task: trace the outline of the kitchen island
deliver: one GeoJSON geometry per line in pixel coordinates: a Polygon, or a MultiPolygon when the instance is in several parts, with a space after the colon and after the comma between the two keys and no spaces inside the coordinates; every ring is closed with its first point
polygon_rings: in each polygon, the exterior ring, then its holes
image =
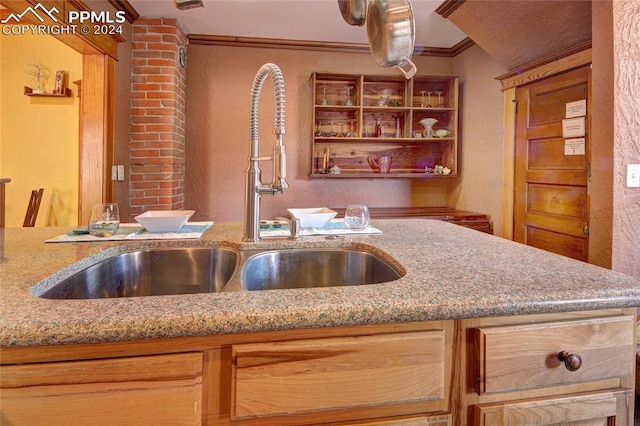
{"type": "MultiPolygon", "coordinates": [[[[1,345],[3,416],[10,418],[25,407],[48,407],[41,401],[51,401],[52,407],[73,399],[78,386],[86,386],[87,394],[116,398],[117,403],[138,398],[139,419],[128,418],[128,424],[172,423],[174,414],[181,424],[302,424],[339,422],[365,424],[468,424],[489,424],[497,413],[524,410],[534,416],[555,412],[551,407],[606,407],[591,417],[629,421],[633,406],[635,307],[640,306],[640,280],[445,222],[417,219],[374,220],[382,235],[304,238],[300,240],[266,239],[256,243],[243,243],[240,224],[215,224],[199,240],[84,243],[43,243],[69,229],[56,228],[5,229],[4,256],[0,268],[1,345]],[[41,290],[93,263],[122,252],[165,245],[178,246],[224,246],[241,250],[332,247],[364,248],[396,262],[405,275],[394,282],[360,286],[83,300],[52,300],[36,298],[31,293],[35,285],[41,290]],[[560,346],[578,339],[584,367],[570,374],[540,347],[556,339],[560,346]],[[527,360],[541,355],[550,375],[541,379],[527,360]],[[97,377],[73,383],[69,371],[103,371],[97,377]],[[41,367],[55,365],[60,375],[43,385],[41,367]],[[183,398],[166,414],[162,400],[168,393],[183,398]],[[129,382],[106,373],[114,369],[130,372],[129,382]],[[295,393],[279,395],[269,377],[295,393]],[[401,378],[415,385],[399,388],[391,383],[401,378]],[[413,377],[426,376],[434,378],[413,383],[413,377]],[[321,397],[324,385],[334,397],[321,397]],[[337,380],[341,394],[329,385],[337,380]],[[339,363],[325,365],[335,356],[339,363]],[[344,371],[358,371],[353,378],[344,371]],[[304,397],[296,389],[308,389],[304,397]]],[[[93,424],[114,422],[105,412],[93,424]]]]}

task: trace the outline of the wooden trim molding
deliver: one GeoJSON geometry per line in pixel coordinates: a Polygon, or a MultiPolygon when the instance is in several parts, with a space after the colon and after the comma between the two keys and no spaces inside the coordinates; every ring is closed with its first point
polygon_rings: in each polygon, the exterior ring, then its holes
{"type": "Polygon", "coordinates": [[[516,107],[516,88],[512,87],[503,91],[503,135],[502,188],[502,223],[501,236],[506,239],[513,240],[514,212],[514,197],[515,183],[514,179],[515,165],[515,137],[516,117],[515,113],[516,107]]]}
{"type": "MultiPolygon", "coordinates": [[[[364,43],[351,43],[297,40],[262,38],[200,34],[189,34],[188,37],[189,44],[196,45],[211,45],[244,47],[280,49],[353,53],[370,53],[369,45],[364,43]]],[[[475,44],[471,39],[467,38],[451,48],[441,48],[416,46],[414,50],[414,56],[426,56],[453,57],[475,44]]]]}
{"type": "Polygon", "coordinates": [[[118,10],[123,10],[126,12],[125,17],[128,22],[133,23],[140,18],[139,14],[131,4],[126,0],[108,0],[112,5],[114,7],[118,10]]]}
{"type": "Polygon", "coordinates": [[[435,12],[446,18],[449,16],[467,0],[447,0],[437,8],[435,12]]]}
{"type": "Polygon", "coordinates": [[[110,161],[112,161],[113,139],[113,78],[115,71],[115,60],[107,55],[83,55],[83,94],[80,100],[81,128],[80,126],[79,197],[78,219],[80,226],[87,223],[90,208],[93,204],[111,200],[112,192],[109,179],[110,173],[110,161]]]}
{"type": "Polygon", "coordinates": [[[471,47],[475,45],[475,43],[471,38],[467,37],[449,49],[451,52],[451,57],[454,57],[471,47]]]}
{"type": "Polygon", "coordinates": [[[513,71],[496,77],[496,80],[501,80],[502,90],[526,84],[546,77],[591,63],[592,50],[591,47],[591,41],[572,47],[552,56],[528,65],[517,71],[513,71]]]}
{"type": "MultiPolygon", "coordinates": [[[[119,34],[109,35],[99,34],[83,34],[79,31],[74,34],[53,34],[51,35],[82,54],[106,54],[117,60],[117,49],[118,43],[123,42],[124,38],[119,34]]],[[[61,0],[58,7],[63,11],[61,16],[66,20],[68,11],[72,10],[91,11],[92,9],[80,0],[61,0]]],[[[21,13],[28,7],[36,3],[34,0],[0,0],[0,4],[13,13],[21,13]]],[[[20,19],[23,21],[40,24],[35,19],[26,14],[20,19]]],[[[45,24],[56,24],[53,20],[45,17],[45,24]]]]}

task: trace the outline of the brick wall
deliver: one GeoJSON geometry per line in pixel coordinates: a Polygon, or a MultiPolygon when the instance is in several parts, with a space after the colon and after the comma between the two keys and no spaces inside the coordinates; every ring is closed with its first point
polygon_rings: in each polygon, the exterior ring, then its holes
{"type": "Polygon", "coordinates": [[[129,192],[130,214],[129,221],[134,222],[133,217],[148,210],[175,210],[184,208],[185,148],[185,108],[186,70],[178,63],[179,49],[187,45],[187,37],[175,19],[148,19],[142,18],[134,22],[132,44],[132,98],[130,144],[130,185],[129,192]]]}

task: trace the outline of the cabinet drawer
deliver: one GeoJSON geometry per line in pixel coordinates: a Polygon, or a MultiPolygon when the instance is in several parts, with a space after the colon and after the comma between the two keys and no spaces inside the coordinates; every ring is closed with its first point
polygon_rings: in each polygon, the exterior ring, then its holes
{"type": "Polygon", "coordinates": [[[388,404],[440,400],[445,398],[445,330],[429,331],[370,336],[300,340],[296,341],[237,345],[232,347],[233,367],[231,415],[233,419],[351,408],[388,404]]]}
{"type": "Polygon", "coordinates": [[[136,425],[151,424],[196,425],[201,424],[202,410],[202,377],[203,361],[201,352],[184,354],[148,356],[86,361],[64,362],[2,366],[0,370],[1,412],[2,424],[21,425],[64,425],[85,423],[93,425],[115,425],[119,424],[136,425]]]}
{"type": "Polygon", "coordinates": [[[440,415],[412,417],[408,417],[400,419],[382,419],[361,421],[344,423],[344,426],[452,426],[451,415],[449,414],[444,415],[440,415]]]}
{"type": "Polygon", "coordinates": [[[611,424],[622,425],[631,424],[627,415],[632,396],[632,390],[616,390],[611,392],[587,393],[547,399],[542,398],[512,402],[480,405],[475,407],[476,426],[515,425],[535,425],[539,426],[548,425],[607,425],[611,424]]]}
{"type": "Polygon", "coordinates": [[[474,329],[475,346],[474,351],[474,383],[478,394],[512,391],[620,377],[631,374],[630,367],[633,354],[633,337],[634,316],[629,315],[522,325],[489,327],[474,329]],[[583,361],[577,371],[569,371],[562,362],[558,360],[558,354],[562,351],[579,355],[583,361]]]}

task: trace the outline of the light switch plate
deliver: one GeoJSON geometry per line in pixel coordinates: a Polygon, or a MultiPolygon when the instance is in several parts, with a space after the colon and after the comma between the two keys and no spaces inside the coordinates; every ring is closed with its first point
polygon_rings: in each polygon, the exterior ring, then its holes
{"type": "Polygon", "coordinates": [[[124,181],[124,166],[122,165],[118,165],[117,168],[117,180],[120,181],[124,181]]]}
{"type": "Polygon", "coordinates": [[[111,179],[112,181],[116,181],[117,179],[117,166],[113,165],[115,166],[112,166],[112,172],[111,179]]]}
{"type": "Polygon", "coordinates": [[[640,164],[627,164],[627,178],[626,180],[627,184],[626,186],[630,188],[636,188],[640,187],[640,164]]]}

